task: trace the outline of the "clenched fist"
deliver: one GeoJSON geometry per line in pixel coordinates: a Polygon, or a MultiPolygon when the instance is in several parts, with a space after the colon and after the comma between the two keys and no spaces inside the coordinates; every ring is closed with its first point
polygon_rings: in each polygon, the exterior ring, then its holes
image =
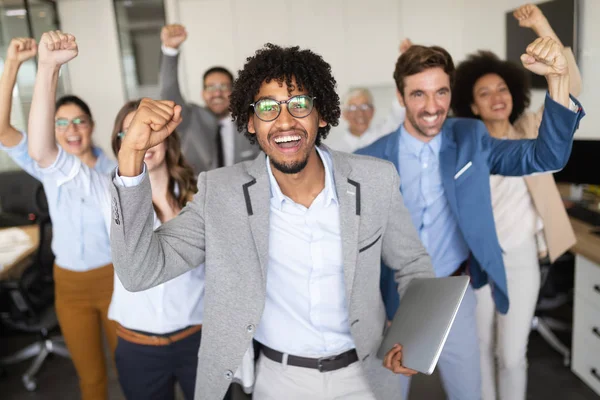
{"type": "Polygon", "coordinates": [[[144,152],[162,142],[174,131],[181,121],[181,106],[177,105],[172,101],[158,101],[146,98],[141,100],[141,103],[135,113],[132,121],[122,141],[121,150],[139,152],[144,152]]]}
{"type": "Polygon", "coordinates": [[[568,76],[568,66],[567,61],[563,53],[562,48],[556,41],[548,37],[543,38],[538,38],[527,47],[526,53],[521,56],[521,60],[525,68],[538,75],[545,76],[546,78],[568,76]]]}
{"type": "Polygon", "coordinates": [[[518,8],[513,12],[513,16],[519,21],[519,26],[527,28],[531,28],[539,24],[547,22],[545,17],[539,7],[533,4],[527,4],[518,8]]]}
{"type": "Polygon", "coordinates": [[[39,63],[41,64],[55,66],[60,66],[75,58],[78,54],[78,48],[75,37],[70,34],[63,33],[57,30],[58,31],[50,31],[43,34],[40,40],[39,51],[39,63]]]}
{"type": "Polygon", "coordinates": [[[413,45],[412,41],[408,38],[406,38],[400,43],[399,50],[401,54],[405,52],[413,45]]]}
{"type": "Polygon", "coordinates": [[[15,62],[22,63],[34,57],[37,53],[37,45],[35,40],[30,38],[15,38],[10,41],[8,48],[6,60],[15,62]]]}
{"type": "Polygon", "coordinates": [[[161,41],[164,46],[169,48],[178,49],[181,44],[187,39],[187,33],[183,25],[175,24],[164,26],[161,31],[161,41]]]}

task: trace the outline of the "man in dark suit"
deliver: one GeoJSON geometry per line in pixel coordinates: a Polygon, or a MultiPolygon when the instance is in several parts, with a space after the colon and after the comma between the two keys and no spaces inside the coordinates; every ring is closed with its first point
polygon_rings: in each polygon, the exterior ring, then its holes
{"type": "Polygon", "coordinates": [[[224,67],[213,67],[205,72],[203,78],[203,90],[202,94],[206,107],[190,103],[186,103],[181,93],[178,80],[178,72],[179,48],[187,37],[187,33],[182,25],[166,25],[161,31],[162,55],[160,74],[160,98],[172,100],[183,107],[182,116],[183,120],[178,128],[182,141],[182,148],[186,159],[192,166],[197,173],[224,166],[229,166],[242,161],[254,159],[259,151],[259,147],[250,143],[236,130],[229,111],[229,97],[231,93],[233,78],[232,74],[224,67]]]}
{"type": "MultiPolygon", "coordinates": [[[[469,273],[475,288],[490,284],[498,312],[507,313],[509,303],[502,251],[498,243],[492,210],[489,174],[516,176],[561,169],[569,158],[573,136],[584,113],[581,107],[569,94],[569,79],[567,61],[559,45],[550,38],[540,38],[529,45],[522,59],[523,65],[533,72],[547,77],[549,91],[537,140],[501,140],[492,138],[481,121],[469,119],[446,119],[450,105],[454,66],[451,56],[441,47],[411,46],[398,60],[394,74],[400,102],[406,109],[406,120],[399,129],[358,152],[391,161],[401,176],[400,190],[422,241],[431,256],[437,277],[469,273]]],[[[476,400],[481,398],[480,363],[473,289],[469,287],[440,357],[439,364],[443,382],[449,399],[476,400]]],[[[399,302],[391,271],[383,265],[381,285],[388,317],[392,319],[399,302]]],[[[408,393],[409,381],[406,377],[403,387],[404,395],[408,393]]]]}

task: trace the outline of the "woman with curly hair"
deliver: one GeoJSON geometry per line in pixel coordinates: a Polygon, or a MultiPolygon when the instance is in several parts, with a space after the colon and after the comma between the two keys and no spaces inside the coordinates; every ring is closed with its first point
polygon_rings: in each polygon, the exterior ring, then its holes
{"type": "MultiPolygon", "coordinates": [[[[495,312],[489,285],[477,290],[477,319],[480,343],[483,399],[519,400],[526,398],[527,366],[526,354],[528,338],[540,287],[539,259],[549,258],[552,263],[575,243],[575,237],[552,174],[523,177],[490,176],[490,182],[494,216],[498,238],[503,251],[511,307],[506,315],[495,312]]],[[[481,51],[470,56],[457,67],[455,85],[453,91],[452,108],[457,117],[479,118],[484,122],[491,136],[506,140],[536,138],[543,110],[533,113],[525,112],[531,100],[527,71],[510,62],[501,60],[490,51],[481,51]]],[[[519,20],[521,26],[533,29],[539,37],[550,37],[559,43],[559,39],[538,7],[534,5],[525,5],[515,10],[514,17],[519,20]]],[[[580,92],[581,80],[571,49],[565,48],[564,53],[569,63],[570,93],[576,96],[580,92]]]]}
{"type": "MultiPolygon", "coordinates": [[[[114,276],[114,287],[107,317],[116,323],[117,344],[115,358],[119,381],[127,399],[173,399],[175,394],[175,382],[179,383],[187,400],[193,399],[196,379],[197,355],[200,344],[203,315],[204,283],[204,268],[200,266],[156,287],[138,292],[130,292],[125,289],[118,277],[114,276]]],[[[54,178],[64,190],[79,194],[86,194],[89,202],[98,207],[104,218],[105,230],[109,232],[113,217],[110,189],[112,177],[94,170],[69,153],[59,150],[53,138],[52,119],[47,117],[53,115],[57,76],[38,76],[35,85],[30,122],[30,135],[29,148],[41,154],[46,154],[51,167],[44,169],[43,175],[54,178]]],[[[167,139],[148,150],[143,159],[152,187],[153,225],[155,229],[175,217],[192,198],[197,189],[195,175],[191,167],[182,157],[180,137],[174,132],[167,139]]],[[[39,62],[47,62],[50,58],[59,67],[77,55],[77,48],[74,37],[54,31],[52,36],[45,34],[40,45],[44,48],[39,62]]],[[[111,140],[113,152],[118,153],[140,101],[130,101],[123,106],[116,117],[111,140]]]]}

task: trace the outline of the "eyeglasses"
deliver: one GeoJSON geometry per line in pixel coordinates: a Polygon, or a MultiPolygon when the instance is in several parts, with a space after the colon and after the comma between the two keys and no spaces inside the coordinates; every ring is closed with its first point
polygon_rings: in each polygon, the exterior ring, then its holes
{"type": "Polygon", "coordinates": [[[374,109],[373,105],[369,104],[362,104],[358,105],[350,105],[345,108],[346,111],[351,112],[355,112],[359,110],[365,112],[372,110],[374,109]]]}
{"type": "Polygon", "coordinates": [[[269,122],[278,118],[281,112],[281,104],[287,104],[287,110],[294,118],[305,118],[311,113],[314,107],[314,102],[315,98],[307,95],[298,95],[284,101],[279,101],[267,98],[259,100],[257,102],[250,104],[258,118],[265,122],[269,122]]]}
{"type": "Polygon", "coordinates": [[[60,118],[55,120],[55,125],[56,129],[60,131],[64,131],[67,130],[68,126],[72,123],[75,128],[77,128],[82,127],[87,125],[89,121],[84,118],[78,117],[71,120],[64,118],[60,118]]]}
{"type": "Polygon", "coordinates": [[[227,84],[213,84],[204,87],[204,90],[210,93],[217,92],[217,91],[226,92],[231,91],[231,85],[227,84]]]}

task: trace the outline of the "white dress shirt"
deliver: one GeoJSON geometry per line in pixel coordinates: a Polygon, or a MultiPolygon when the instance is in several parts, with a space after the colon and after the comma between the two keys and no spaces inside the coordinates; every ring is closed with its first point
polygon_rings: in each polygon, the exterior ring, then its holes
{"type": "MultiPolygon", "coordinates": [[[[117,321],[126,328],[157,334],[164,334],[202,323],[203,315],[204,280],[204,264],[199,267],[163,284],[141,292],[127,292],[115,273],[113,294],[108,314],[109,319],[117,321]]],[[[96,207],[100,209],[104,218],[104,227],[109,233],[112,220],[111,200],[109,187],[110,183],[110,175],[100,173],[84,164],[78,158],[59,149],[59,153],[52,170],[45,173],[52,174],[61,187],[74,193],[80,193],[97,201],[96,207]]],[[[160,225],[160,221],[155,215],[155,229],[160,225]]]]}
{"type": "Polygon", "coordinates": [[[343,270],[342,245],[339,218],[339,206],[333,177],[331,156],[327,152],[317,149],[325,168],[325,187],[308,209],[283,195],[272,173],[268,157],[266,161],[271,187],[269,251],[265,307],[261,321],[257,328],[255,339],[266,346],[288,354],[307,357],[319,357],[335,355],[355,347],[350,331],[343,270]]]}
{"type": "MultiPolygon", "coordinates": [[[[325,168],[325,187],[308,209],[294,202],[282,193],[271,171],[269,158],[266,163],[271,185],[269,256],[265,305],[262,318],[256,330],[255,339],[266,346],[291,355],[315,358],[340,354],[355,347],[350,331],[343,270],[342,244],[339,220],[339,206],[333,176],[333,164],[329,152],[317,149],[325,168]]],[[[138,186],[146,175],[145,171],[135,177],[122,177],[117,174],[114,179],[115,184],[126,187],[138,186]]]]}

